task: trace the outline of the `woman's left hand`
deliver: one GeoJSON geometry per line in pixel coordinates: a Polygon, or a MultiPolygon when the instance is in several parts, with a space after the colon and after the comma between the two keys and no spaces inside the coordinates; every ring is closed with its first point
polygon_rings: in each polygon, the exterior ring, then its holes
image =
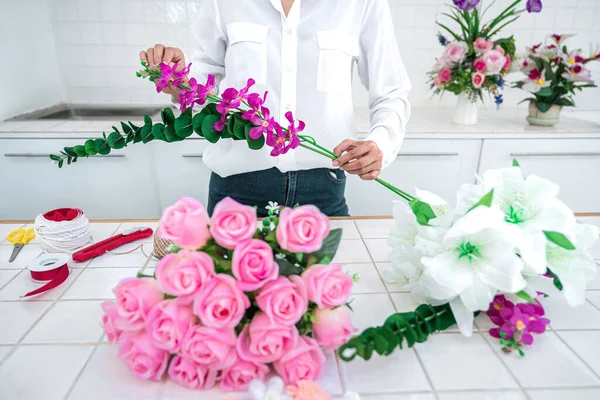
{"type": "Polygon", "coordinates": [[[342,142],[334,149],[334,153],[340,157],[333,161],[333,166],[339,166],[341,170],[348,172],[350,174],[359,175],[362,180],[373,180],[377,178],[381,171],[383,158],[383,154],[374,141],[358,141],[347,139],[342,142]]]}

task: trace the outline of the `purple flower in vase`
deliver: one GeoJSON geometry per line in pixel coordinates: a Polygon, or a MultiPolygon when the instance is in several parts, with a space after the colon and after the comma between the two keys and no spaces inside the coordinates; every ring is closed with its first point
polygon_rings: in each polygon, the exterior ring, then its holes
{"type": "Polygon", "coordinates": [[[172,67],[162,62],[159,66],[162,75],[154,80],[156,87],[157,93],[159,93],[164,89],[171,83],[176,86],[184,82],[187,78],[191,64],[181,70],[177,70],[178,64],[174,64],[172,67]]]}
{"type": "Polygon", "coordinates": [[[538,13],[542,11],[543,5],[541,0],[528,0],[526,4],[526,8],[529,13],[538,13]]]}
{"type": "Polygon", "coordinates": [[[476,7],[480,2],[480,0],[453,0],[454,5],[463,11],[469,11],[476,7]]]}

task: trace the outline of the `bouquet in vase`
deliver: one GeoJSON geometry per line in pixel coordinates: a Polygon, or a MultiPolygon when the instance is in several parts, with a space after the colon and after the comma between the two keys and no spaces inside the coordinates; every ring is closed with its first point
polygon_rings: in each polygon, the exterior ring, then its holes
{"type": "Polygon", "coordinates": [[[539,44],[527,49],[527,54],[520,64],[520,71],[527,76],[524,79],[515,83],[514,87],[522,89],[532,94],[533,96],[522,101],[530,101],[528,121],[535,125],[556,125],[562,107],[575,107],[574,97],[577,91],[581,91],[585,88],[596,87],[591,76],[591,71],[587,68],[587,64],[600,58],[600,48],[596,48],[588,57],[584,57],[582,49],[569,50],[564,43],[569,38],[575,35],[564,35],[554,34],[550,36],[551,43],[539,44]]]}
{"type": "MultiPolygon", "coordinates": [[[[487,22],[483,22],[490,7],[482,8],[483,1],[475,0],[453,0],[450,13],[442,13],[459,27],[455,30],[440,22],[436,23],[451,37],[448,38],[441,33],[437,34],[440,44],[445,47],[443,55],[437,59],[432,71],[428,73],[430,86],[434,94],[442,94],[447,91],[459,96],[459,101],[453,122],[460,124],[477,124],[477,107],[476,103],[480,98],[483,102],[483,93],[486,92],[493,96],[498,108],[503,102],[502,91],[505,82],[504,78],[511,68],[516,52],[514,37],[496,38],[502,29],[519,18],[526,9],[518,9],[521,0],[515,1],[494,18],[487,22]]],[[[526,10],[531,13],[541,11],[542,5],[540,0],[527,0],[526,10]]]]}

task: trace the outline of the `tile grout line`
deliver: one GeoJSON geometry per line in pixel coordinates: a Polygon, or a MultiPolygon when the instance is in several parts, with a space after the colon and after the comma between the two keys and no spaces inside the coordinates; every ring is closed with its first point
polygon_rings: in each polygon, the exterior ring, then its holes
{"type": "MultiPolygon", "coordinates": [[[[389,291],[372,255],[370,250],[365,241],[360,230],[356,224],[356,221],[354,221],[364,246],[379,277],[381,282],[382,282],[387,293],[387,295],[396,313],[398,313],[397,307],[389,291]]],[[[425,367],[423,362],[415,348],[414,347],[410,349],[412,350],[425,376],[432,393],[435,399],[439,400],[439,396],[436,391],[436,389],[428,372],[425,367]]]]}
{"type": "Polygon", "coordinates": [[[72,383],[63,398],[63,400],[67,400],[70,395],[78,382],[84,371],[95,354],[101,344],[96,344],[90,354],[81,368],[75,377],[72,383]]]}
{"type": "Polygon", "coordinates": [[[592,373],[595,376],[600,380],[600,373],[596,372],[596,370],[589,365],[577,352],[573,349],[563,337],[556,332],[552,332],[559,338],[560,341],[564,343],[567,348],[589,369],[592,373]]]}

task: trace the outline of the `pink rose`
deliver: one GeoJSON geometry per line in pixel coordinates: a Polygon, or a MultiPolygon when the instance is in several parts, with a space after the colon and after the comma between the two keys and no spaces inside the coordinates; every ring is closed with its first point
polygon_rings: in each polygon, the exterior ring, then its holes
{"type": "Polygon", "coordinates": [[[179,247],[194,250],[204,246],[210,238],[209,226],[209,218],[207,213],[203,206],[199,201],[189,197],[183,197],[178,201],[165,209],[159,222],[158,236],[171,241],[179,247]]]}
{"type": "Polygon", "coordinates": [[[234,328],[241,321],[246,309],[250,307],[250,302],[247,296],[237,287],[235,279],[228,275],[222,274],[218,274],[206,284],[205,288],[195,297],[193,307],[194,313],[199,317],[203,324],[210,327],[219,329],[226,328],[234,328]]]}
{"type": "Polygon", "coordinates": [[[148,278],[126,278],[120,282],[113,290],[116,300],[116,307],[119,318],[117,324],[118,328],[125,331],[134,331],[144,329],[146,324],[146,318],[151,308],[163,300],[164,295],[158,288],[154,279],[148,278]]]}
{"type": "Polygon", "coordinates": [[[498,74],[503,68],[506,62],[506,57],[496,50],[488,51],[483,57],[484,62],[485,61],[487,69],[488,74],[498,74]]]}
{"type": "Polygon", "coordinates": [[[448,68],[444,68],[440,73],[439,77],[440,77],[441,82],[448,82],[450,81],[452,77],[452,73],[450,69],[448,68]]]}
{"type": "Polygon", "coordinates": [[[269,371],[269,368],[265,365],[242,360],[238,359],[235,364],[234,364],[223,372],[221,383],[221,389],[225,391],[243,391],[247,390],[250,383],[254,380],[264,381],[265,378],[269,371]]]}
{"type": "Polygon", "coordinates": [[[447,45],[445,50],[444,57],[445,58],[455,64],[460,63],[464,60],[468,50],[468,45],[464,42],[454,42],[447,45]]]}
{"type": "Polygon", "coordinates": [[[249,292],[255,291],[264,286],[264,284],[277,278],[279,274],[279,268],[274,259],[273,252],[269,244],[261,240],[254,239],[238,244],[233,252],[231,271],[234,276],[238,281],[238,287],[244,291],[249,292]]]}
{"type": "Polygon", "coordinates": [[[472,81],[474,88],[480,88],[483,84],[485,80],[485,75],[479,72],[473,74],[472,81]]]}
{"type": "Polygon", "coordinates": [[[178,355],[173,358],[168,369],[168,374],[171,379],[178,384],[189,389],[207,389],[211,388],[215,385],[218,371],[210,368],[206,365],[198,364],[193,361],[178,355]]]}
{"type": "Polygon", "coordinates": [[[228,249],[234,249],[237,244],[252,238],[256,232],[257,228],[257,222],[256,209],[239,203],[227,196],[215,206],[211,219],[210,232],[218,244],[228,249]]]}
{"type": "Polygon", "coordinates": [[[486,62],[482,59],[477,59],[474,63],[474,68],[479,72],[483,72],[485,71],[487,67],[486,62]]]}
{"type": "Polygon", "coordinates": [[[478,53],[485,53],[491,50],[494,46],[494,42],[486,40],[486,39],[482,37],[478,37],[473,44],[473,46],[474,50],[478,53]]]}
{"type": "Polygon", "coordinates": [[[120,320],[115,302],[111,301],[104,301],[101,305],[101,307],[104,312],[102,319],[101,325],[105,333],[110,344],[114,344],[118,342],[123,332],[122,330],[118,328],[120,320]]]}
{"type": "Polygon", "coordinates": [[[288,384],[295,385],[302,380],[315,381],[319,378],[326,359],[317,342],[314,339],[304,336],[299,338],[297,346],[289,349],[279,360],[274,362],[273,366],[278,375],[288,384]]]}
{"type": "Polygon", "coordinates": [[[434,84],[436,87],[440,87],[442,84],[441,80],[439,76],[439,75],[434,78],[434,84]]]}
{"type": "Polygon", "coordinates": [[[316,309],[313,314],[317,321],[312,323],[316,339],[319,345],[327,351],[332,352],[336,350],[342,345],[346,343],[350,335],[357,331],[353,326],[346,306],[342,306],[334,309],[316,309]]]}
{"type": "Polygon", "coordinates": [[[289,326],[295,325],[307,310],[308,304],[307,290],[301,277],[293,275],[288,278],[282,277],[267,283],[256,297],[256,302],[258,306],[269,318],[272,323],[289,326]]]}
{"type": "Polygon", "coordinates": [[[306,287],[309,300],[315,303],[321,308],[331,308],[345,304],[351,293],[353,283],[353,279],[342,271],[342,264],[332,264],[330,265],[314,265],[303,272],[302,277],[306,287]]]}
{"type": "Polygon", "coordinates": [[[301,252],[306,253],[310,253],[319,250],[322,246],[323,239],[327,237],[330,229],[328,218],[323,214],[319,210],[316,206],[310,205],[305,205],[294,209],[288,208],[283,209],[280,215],[280,220],[276,232],[276,237],[279,244],[283,249],[295,253],[301,252]]]}
{"type": "Polygon", "coordinates": [[[447,67],[451,64],[446,58],[447,57],[443,56],[439,58],[438,58],[435,63],[432,69],[437,72],[447,67]]]}
{"type": "Polygon", "coordinates": [[[188,359],[200,364],[209,365],[214,369],[224,369],[232,365],[236,359],[236,352],[235,347],[237,339],[233,329],[216,329],[200,325],[196,325],[188,331],[183,340],[181,348],[181,355],[188,359]]]}
{"type": "Polygon", "coordinates": [[[195,324],[196,318],[192,311],[191,306],[185,306],[172,299],[163,301],[154,306],[148,314],[146,327],[148,335],[153,345],[157,347],[173,353],[179,352],[183,338],[189,329],[195,324]]]}
{"type": "Polygon", "coordinates": [[[175,254],[169,254],[160,260],[156,269],[156,275],[158,287],[164,292],[173,296],[178,296],[177,301],[183,304],[192,304],[194,295],[200,291],[215,274],[213,259],[206,253],[187,250],[183,249],[175,254]]]}
{"type": "Polygon", "coordinates": [[[157,348],[152,345],[148,336],[145,332],[124,332],[121,338],[121,343],[119,349],[119,359],[126,364],[129,369],[139,378],[145,380],[160,381],[167,367],[169,358],[169,352],[162,349],[157,348]]]}
{"type": "Polygon", "coordinates": [[[503,55],[505,55],[505,51],[500,45],[496,45],[495,50],[499,52],[503,55]]]}
{"type": "Polygon", "coordinates": [[[294,326],[287,326],[271,323],[268,317],[262,313],[257,313],[252,320],[250,324],[244,327],[238,338],[237,345],[237,354],[243,360],[267,364],[277,360],[281,357],[283,353],[291,347],[295,347],[299,336],[297,330],[294,326]]]}
{"type": "Polygon", "coordinates": [[[506,55],[505,58],[505,63],[503,67],[504,70],[508,71],[510,69],[512,61],[510,55],[506,55]]]}

